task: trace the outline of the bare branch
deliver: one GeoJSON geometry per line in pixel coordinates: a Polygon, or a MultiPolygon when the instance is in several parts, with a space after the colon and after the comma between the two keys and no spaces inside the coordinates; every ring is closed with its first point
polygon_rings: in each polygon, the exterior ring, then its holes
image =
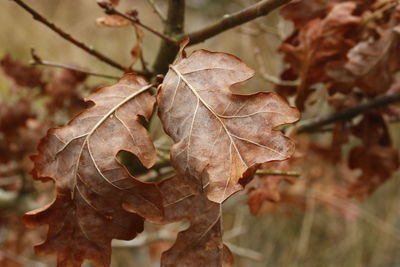
{"type": "Polygon", "coordinates": [[[97,73],[92,72],[81,69],[74,66],[59,63],[43,60],[36,54],[34,49],[31,49],[32,62],[31,63],[32,65],[36,65],[52,67],[70,70],[82,73],[93,76],[101,77],[111,79],[119,79],[120,77],[103,74],[97,73]]]}
{"type": "Polygon", "coordinates": [[[208,26],[204,28],[181,36],[180,38],[189,37],[191,41],[190,46],[204,41],[223,32],[240,25],[262,16],[266,15],[291,1],[292,0],[263,0],[253,5],[235,13],[231,14],[224,15],[222,19],[215,23],[208,26]]]}
{"type": "Polygon", "coordinates": [[[172,44],[176,44],[177,42],[171,38],[161,33],[154,29],[149,26],[145,25],[135,16],[130,14],[126,14],[116,10],[112,4],[106,3],[101,2],[100,4],[99,2],[99,6],[104,9],[106,14],[113,15],[117,15],[124,18],[141,27],[145,29],[164,40],[164,41],[172,44]]]}
{"type": "Polygon", "coordinates": [[[392,104],[400,101],[400,93],[395,93],[397,94],[386,95],[375,99],[369,102],[361,104],[360,105],[342,110],[335,113],[327,116],[319,117],[304,121],[300,121],[298,125],[298,132],[300,133],[309,132],[313,131],[318,128],[338,121],[342,121],[349,120],[360,114],[376,108],[392,104]]]}
{"type": "Polygon", "coordinates": [[[104,74],[87,71],[84,70],[70,65],[59,63],[48,61],[42,60],[44,61],[38,62],[33,62],[30,64],[34,65],[38,65],[51,67],[58,68],[75,71],[78,72],[83,73],[88,75],[93,76],[101,77],[111,79],[118,79],[121,77],[104,74]]]}
{"type": "Polygon", "coordinates": [[[162,12],[159,7],[154,1],[155,0],[147,0],[148,4],[149,3],[153,10],[165,24],[166,21],[166,18],[162,12]]]}
{"type": "Polygon", "coordinates": [[[34,19],[42,23],[55,32],[63,38],[85,51],[89,54],[95,57],[111,66],[120,70],[125,71],[125,67],[116,62],[87,45],[73,37],[69,34],[62,30],[61,28],[50,22],[40,14],[24,2],[21,0],[11,0],[13,1],[33,16],[34,19]]]}

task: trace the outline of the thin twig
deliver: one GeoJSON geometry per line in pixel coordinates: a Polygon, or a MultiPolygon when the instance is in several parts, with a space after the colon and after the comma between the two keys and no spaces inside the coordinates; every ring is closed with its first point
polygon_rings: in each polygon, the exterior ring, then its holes
{"type": "Polygon", "coordinates": [[[117,15],[124,18],[141,27],[145,29],[164,40],[164,41],[168,42],[172,44],[176,44],[177,42],[171,38],[144,24],[135,16],[129,15],[116,10],[112,4],[106,3],[101,2],[100,4],[99,2],[99,6],[104,9],[106,14],[113,15],[117,15]]]}
{"type": "Polygon", "coordinates": [[[261,169],[256,171],[256,174],[262,175],[279,176],[287,176],[298,177],[302,174],[301,173],[294,171],[281,171],[275,170],[261,169]]]}
{"type": "Polygon", "coordinates": [[[162,21],[163,22],[165,23],[166,22],[166,18],[162,12],[159,7],[154,1],[155,0],[147,0],[147,1],[152,8],[153,10],[159,17],[162,21]]]}
{"type": "Polygon", "coordinates": [[[32,60],[31,64],[34,65],[46,66],[70,70],[82,73],[93,76],[101,77],[111,79],[119,79],[120,77],[104,74],[97,73],[88,71],[73,66],[59,63],[43,60],[39,57],[35,53],[33,49],[31,49],[32,60]]]}
{"type": "Polygon", "coordinates": [[[95,57],[111,66],[120,70],[125,71],[126,68],[113,60],[102,54],[93,48],[76,39],[54,24],[50,22],[40,14],[24,2],[21,0],[11,0],[13,1],[33,16],[34,19],[42,23],[55,32],[63,38],[85,51],[89,54],[95,57]]]}
{"type": "Polygon", "coordinates": [[[298,124],[298,133],[310,132],[321,127],[338,121],[342,121],[349,120],[360,114],[376,108],[392,104],[400,101],[400,93],[395,94],[387,95],[380,97],[368,102],[360,104],[360,105],[345,109],[329,115],[321,117],[319,117],[304,121],[300,121],[298,124]]]}
{"type": "Polygon", "coordinates": [[[263,259],[263,254],[254,250],[247,248],[241,247],[232,243],[228,242],[224,242],[229,248],[232,252],[233,253],[239,256],[250,259],[256,261],[262,261],[263,259]]]}
{"type": "Polygon", "coordinates": [[[266,70],[264,64],[262,60],[260,49],[257,45],[253,44],[253,46],[254,56],[258,66],[258,68],[262,78],[267,81],[275,85],[282,86],[297,86],[300,84],[299,80],[293,80],[295,81],[287,80],[281,80],[280,78],[270,75],[266,70]]]}
{"type": "Polygon", "coordinates": [[[102,78],[113,79],[117,80],[121,77],[104,74],[87,71],[84,70],[70,65],[59,63],[44,60],[40,62],[36,62],[34,61],[30,64],[35,65],[46,66],[50,67],[59,68],[63,69],[70,70],[86,74],[91,76],[104,77],[102,78]]]}
{"type": "Polygon", "coordinates": [[[253,5],[235,13],[231,14],[224,15],[222,19],[215,23],[205,27],[205,28],[186,34],[182,35],[181,39],[185,37],[189,37],[191,41],[189,45],[193,45],[204,41],[223,32],[240,25],[262,16],[266,15],[291,1],[292,0],[263,0],[253,5]]]}

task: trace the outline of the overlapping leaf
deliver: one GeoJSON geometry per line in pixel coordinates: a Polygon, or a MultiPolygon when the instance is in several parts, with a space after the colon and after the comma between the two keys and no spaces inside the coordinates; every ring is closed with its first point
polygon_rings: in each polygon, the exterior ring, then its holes
{"type": "Polygon", "coordinates": [[[134,179],[116,160],[117,153],[122,150],[135,154],[145,167],[151,167],[155,160],[155,151],[151,140],[145,129],[139,122],[140,117],[149,118],[153,110],[154,98],[146,91],[150,86],[140,77],[127,73],[117,84],[100,89],[89,96],[88,100],[93,101],[95,105],[77,116],[65,127],[50,130],[38,147],[39,154],[33,157],[35,168],[33,172],[35,178],[44,181],[50,179],[55,181],[57,194],[55,200],[46,207],[26,214],[25,219],[29,225],[49,225],[47,240],[35,248],[37,252],[43,254],[55,253],[58,257],[58,266],[79,266],[84,259],[89,259],[102,266],[109,266],[111,249],[110,245],[111,239],[131,239],[143,230],[143,218],[136,214],[125,211],[122,207],[122,199],[127,199],[137,207],[136,212],[147,213],[147,217],[161,217],[162,213],[158,190],[154,185],[142,183],[134,179]],[[154,206],[152,214],[140,208],[150,204],[154,206]]]}
{"type": "Polygon", "coordinates": [[[26,65],[17,60],[12,59],[10,55],[5,55],[0,61],[0,66],[4,72],[5,76],[12,80],[18,86],[31,88],[44,86],[42,79],[42,72],[34,66],[26,65]]]}
{"type": "MultiPolygon", "coordinates": [[[[164,217],[156,222],[164,224],[181,221],[186,221],[190,222],[189,228],[179,233],[173,246],[168,250],[163,253],[161,260],[161,266],[199,267],[208,266],[222,266],[226,267],[231,266],[233,262],[233,258],[227,246],[224,245],[222,239],[222,217],[221,204],[208,200],[204,192],[195,189],[187,183],[182,177],[174,176],[158,184],[159,189],[163,199],[164,217]]],[[[129,201],[125,206],[128,210],[132,210],[129,201]]],[[[133,204],[133,211],[136,209],[133,204]]]]}
{"type": "Polygon", "coordinates": [[[360,169],[362,172],[354,183],[349,186],[349,192],[351,196],[363,198],[374,192],[377,188],[389,179],[392,175],[400,166],[400,157],[399,150],[392,146],[391,140],[388,128],[385,121],[381,115],[371,113],[364,115],[363,119],[353,128],[353,134],[358,137],[363,141],[364,145],[355,147],[350,151],[349,160],[349,166],[354,169],[360,169]],[[370,130],[374,128],[374,132],[370,130]]]}
{"type": "Polygon", "coordinates": [[[347,60],[340,62],[335,62],[328,65],[328,75],[334,79],[336,83],[339,83],[338,87],[344,84],[351,87],[358,86],[368,95],[375,95],[383,93],[389,89],[394,80],[394,74],[400,70],[400,64],[397,58],[400,48],[400,26],[385,29],[379,39],[372,41],[371,40],[360,42],[349,51],[347,55],[347,60]]]}
{"type": "Polygon", "coordinates": [[[190,57],[186,57],[184,50],[187,40],[182,45],[178,58],[170,68],[158,93],[159,114],[167,134],[171,136],[176,143],[171,150],[171,162],[181,175],[187,177],[200,188],[208,185],[206,189],[209,200],[220,203],[242,187],[238,182],[249,169],[257,164],[274,160],[283,160],[289,157],[293,151],[294,147],[290,140],[274,129],[279,125],[296,121],[299,116],[297,110],[288,106],[285,100],[272,93],[259,93],[251,95],[240,95],[232,94],[230,87],[235,84],[245,81],[253,76],[253,71],[237,58],[231,55],[223,53],[215,53],[204,50],[195,51],[190,57]]]}
{"type": "Polygon", "coordinates": [[[285,55],[285,61],[290,63],[292,72],[301,80],[301,84],[297,89],[297,106],[304,109],[304,102],[310,91],[312,85],[316,83],[326,81],[325,67],[327,63],[333,60],[338,60],[345,56],[347,51],[355,44],[348,36],[353,34],[361,22],[361,18],[352,14],[356,8],[356,4],[352,2],[347,2],[336,4],[325,18],[316,18],[310,21],[296,33],[283,43],[280,49],[285,55]]]}

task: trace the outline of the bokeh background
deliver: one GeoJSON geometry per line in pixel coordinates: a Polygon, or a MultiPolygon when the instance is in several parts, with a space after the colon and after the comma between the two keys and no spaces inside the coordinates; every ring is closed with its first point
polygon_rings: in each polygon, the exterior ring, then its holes
{"type": "MultiPolygon", "coordinates": [[[[400,176],[398,171],[394,176],[366,200],[347,207],[352,216],[346,216],[322,205],[318,205],[320,192],[305,189],[306,205],[301,209],[287,207],[283,209],[274,209],[261,216],[251,216],[244,194],[240,194],[229,200],[224,207],[225,238],[235,257],[235,266],[333,266],[356,266],[385,267],[400,266],[400,176]]],[[[31,60],[29,50],[34,47],[42,59],[79,66],[93,71],[117,76],[122,74],[72,45],[35,20],[12,1],[2,0],[0,4],[0,59],[7,54],[26,63],[31,60]]],[[[256,76],[243,86],[254,91],[270,91],[274,86],[264,76],[278,76],[282,68],[282,57],[277,51],[278,44],[291,32],[291,25],[280,17],[278,11],[219,35],[190,49],[203,48],[235,54],[256,70],[256,76]]],[[[136,41],[133,28],[100,28],[95,21],[104,14],[94,0],[25,0],[32,6],[69,33],[124,65],[128,65],[130,61],[130,50],[136,41]]],[[[41,200],[37,192],[32,196],[0,207],[1,220],[7,217],[7,212],[20,214],[13,220],[13,224],[20,224],[19,232],[10,233],[9,224],[0,223],[0,259],[6,259],[9,266],[54,266],[54,257],[35,257],[32,246],[43,238],[45,229],[41,229],[41,235],[35,234],[38,230],[25,230],[19,218],[25,212],[40,205],[51,198],[41,200]],[[24,248],[16,248],[10,245],[10,240],[16,241],[25,237],[24,248]]],[[[158,266],[161,251],[171,245],[171,237],[139,238],[131,242],[114,242],[112,266],[158,266]]],[[[255,2],[250,0],[187,0],[186,30],[194,30],[216,20],[227,13],[233,12],[255,2]]],[[[162,24],[146,0],[123,0],[119,10],[136,8],[143,23],[162,30],[162,24]]],[[[145,32],[143,54],[150,67],[155,57],[161,40],[145,32]]],[[[12,99],[7,93],[7,83],[0,80],[0,106],[12,99]]],[[[391,131],[396,147],[400,147],[400,126],[398,122],[391,125],[391,131]]],[[[87,82],[92,86],[112,83],[109,79],[90,77],[87,82]]],[[[310,117],[330,111],[322,109],[310,110],[304,117],[310,117]]],[[[163,228],[170,232],[184,226],[177,224],[163,228]]],[[[158,227],[146,225],[148,237],[152,231],[160,231],[158,227]]],[[[167,1],[159,0],[158,5],[165,11],[167,1]]],[[[153,137],[161,135],[162,129],[152,131],[153,137]]],[[[58,122],[63,123],[68,119],[62,116],[58,122]]],[[[51,186],[39,190],[51,192],[51,186]]],[[[311,168],[320,163],[309,162],[311,168]]],[[[5,193],[0,190],[0,202],[5,193]]],[[[325,138],[331,138],[328,133],[325,138]]]]}

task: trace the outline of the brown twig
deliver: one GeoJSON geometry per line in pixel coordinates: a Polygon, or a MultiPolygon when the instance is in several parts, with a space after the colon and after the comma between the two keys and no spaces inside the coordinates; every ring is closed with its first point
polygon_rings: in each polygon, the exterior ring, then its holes
{"type": "Polygon", "coordinates": [[[298,80],[291,81],[293,80],[282,80],[278,77],[269,74],[266,70],[264,64],[264,62],[261,55],[261,51],[258,45],[254,43],[253,44],[252,43],[253,47],[254,56],[256,63],[257,63],[259,72],[262,78],[268,82],[269,82],[275,85],[282,86],[296,86],[300,85],[298,80]]]}
{"type": "Polygon", "coordinates": [[[281,171],[275,170],[261,169],[256,171],[256,174],[262,175],[279,176],[287,176],[298,177],[302,174],[301,173],[294,171],[281,171]]]}
{"type": "Polygon", "coordinates": [[[156,13],[158,15],[161,20],[161,21],[165,23],[166,21],[166,19],[164,15],[158,6],[154,1],[155,0],[147,0],[147,1],[152,8],[155,14],[156,13]]]}
{"type": "Polygon", "coordinates": [[[396,102],[400,102],[400,93],[395,93],[397,94],[386,95],[375,99],[369,102],[364,103],[357,106],[345,109],[337,112],[333,114],[304,121],[300,121],[298,124],[298,133],[310,132],[315,130],[321,127],[338,121],[342,121],[349,120],[360,114],[361,114],[372,109],[392,104],[396,102]]]}
{"type": "Polygon", "coordinates": [[[32,62],[30,63],[33,65],[47,66],[50,67],[65,69],[74,71],[82,73],[93,76],[101,77],[111,79],[118,79],[121,77],[104,74],[97,73],[81,69],[74,66],[59,63],[43,60],[36,54],[34,49],[31,49],[32,62]]]}
{"type": "Polygon", "coordinates": [[[135,16],[128,14],[123,13],[115,9],[115,7],[111,4],[107,2],[98,2],[99,6],[104,9],[106,14],[113,15],[117,15],[124,18],[141,27],[145,29],[164,40],[164,41],[172,44],[176,44],[177,42],[171,38],[144,24],[135,16]]]}
{"type": "Polygon", "coordinates": [[[284,5],[292,0],[263,0],[242,10],[232,14],[228,14],[224,16],[221,20],[202,29],[180,36],[180,40],[185,37],[189,37],[191,41],[189,45],[193,45],[204,41],[225,31],[250,21],[259,17],[264,16],[284,5]]]}
{"type": "Polygon", "coordinates": [[[120,70],[125,71],[125,67],[116,62],[87,45],[73,37],[67,33],[59,27],[54,24],[50,22],[40,14],[24,2],[21,0],[11,0],[13,1],[33,16],[34,19],[42,23],[55,32],[63,38],[85,51],[89,54],[95,57],[111,66],[120,70]]]}
{"type": "Polygon", "coordinates": [[[84,70],[73,66],[60,63],[53,62],[42,60],[44,61],[38,62],[33,62],[30,64],[34,65],[38,65],[45,66],[70,70],[82,73],[92,76],[103,77],[103,78],[119,80],[118,79],[121,77],[104,74],[87,71],[84,70]]]}

